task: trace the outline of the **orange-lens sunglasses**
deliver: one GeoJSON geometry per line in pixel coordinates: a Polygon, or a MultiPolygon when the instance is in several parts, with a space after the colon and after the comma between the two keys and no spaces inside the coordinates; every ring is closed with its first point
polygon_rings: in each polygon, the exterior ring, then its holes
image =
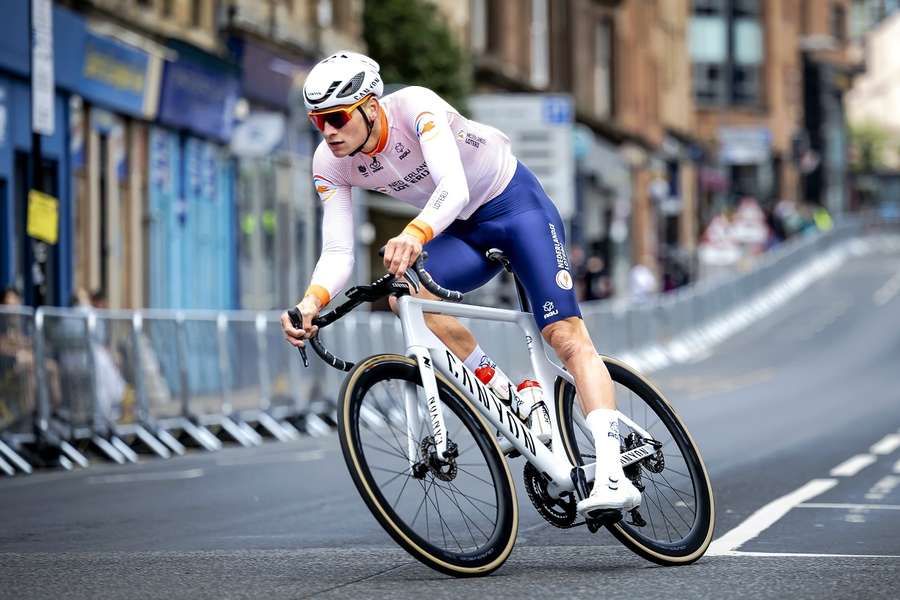
{"type": "Polygon", "coordinates": [[[364,97],[354,104],[347,106],[336,107],[325,109],[318,111],[311,111],[307,114],[310,120],[320,131],[323,131],[326,123],[331,124],[335,129],[340,129],[352,119],[353,111],[367,101],[371,96],[371,94],[364,97]]]}

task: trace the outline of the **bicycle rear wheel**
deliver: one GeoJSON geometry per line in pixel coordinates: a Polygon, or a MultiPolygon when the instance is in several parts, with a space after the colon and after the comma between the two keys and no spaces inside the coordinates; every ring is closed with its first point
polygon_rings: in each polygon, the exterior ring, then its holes
{"type": "MultiPolygon", "coordinates": [[[[679,565],[694,562],[702,556],[712,540],[715,516],[713,494],[707,471],[695,443],[679,417],[660,392],[646,379],[625,364],[613,358],[602,357],[614,383],[618,410],[650,434],[654,440],[662,444],[658,453],[625,468],[625,473],[643,492],[639,513],[645,522],[641,524],[628,513],[623,520],[609,527],[612,534],[627,547],[642,557],[662,565],[679,565]]],[[[574,419],[575,412],[580,413],[574,386],[559,378],[556,385],[556,407],[563,444],[571,460],[580,465],[596,461],[593,438],[585,426],[574,419]]],[[[640,436],[624,423],[619,422],[623,451],[641,445],[640,436]]]]}
{"type": "Polygon", "coordinates": [[[349,372],[340,393],[338,431],[345,460],[356,487],[376,519],[393,539],[417,559],[436,570],[455,576],[485,575],[500,567],[510,554],[515,541],[518,522],[517,503],[511,475],[497,443],[480,415],[451,383],[436,373],[448,438],[448,447],[455,445],[458,457],[448,460],[437,459],[420,375],[416,362],[404,356],[383,354],[361,361],[349,372]],[[407,412],[403,390],[409,386],[415,391],[415,410],[407,412]],[[416,461],[412,466],[409,460],[409,444],[415,448],[416,461]]]}

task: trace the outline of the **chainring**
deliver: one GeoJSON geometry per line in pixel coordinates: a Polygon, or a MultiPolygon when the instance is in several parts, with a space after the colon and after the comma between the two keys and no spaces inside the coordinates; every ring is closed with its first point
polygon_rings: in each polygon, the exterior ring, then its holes
{"type": "Polygon", "coordinates": [[[573,527],[577,516],[576,503],[572,495],[568,494],[561,498],[557,499],[550,496],[547,491],[547,479],[530,463],[526,463],[524,468],[523,477],[526,490],[529,498],[540,515],[553,526],[564,529],[573,527]]]}

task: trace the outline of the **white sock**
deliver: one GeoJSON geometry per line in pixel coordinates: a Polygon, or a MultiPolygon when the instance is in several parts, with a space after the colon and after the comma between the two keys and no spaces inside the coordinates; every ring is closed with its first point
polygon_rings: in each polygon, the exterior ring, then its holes
{"type": "Polygon", "coordinates": [[[496,369],[496,363],[481,349],[480,345],[476,345],[475,349],[472,352],[464,361],[465,366],[473,372],[480,367],[485,366],[489,366],[496,369]]]}
{"type": "Polygon", "coordinates": [[[624,478],[620,461],[620,444],[618,424],[618,414],[616,410],[608,409],[594,409],[586,417],[586,422],[594,437],[597,457],[597,480],[604,476],[616,479],[624,478]]]}

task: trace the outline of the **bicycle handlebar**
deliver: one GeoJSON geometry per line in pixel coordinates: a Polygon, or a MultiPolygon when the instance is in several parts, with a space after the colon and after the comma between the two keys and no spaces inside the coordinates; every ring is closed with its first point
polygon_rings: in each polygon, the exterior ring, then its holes
{"type": "MultiPolygon", "coordinates": [[[[356,286],[348,290],[345,295],[350,299],[324,315],[315,317],[311,323],[320,329],[338,320],[364,302],[371,302],[389,295],[403,295],[409,293],[409,287],[406,283],[397,281],[395,276],[388,273],[368,285],[356,286]]],[[[464,294],[441,287],[424,268],[424,261],[427,257],[427,252],[422,252],[413,266],[407,270],[405,275],[410,284],[418,290],[419,281],[429,291],[437,297],[452,302],[461,302],[464,294]]],[[[318,335],[308,339],[314,351],[328,365],[339,370],[348,371],[353,368],[354,363],[342,360],[327,349],[318,335]]],[[[286,311],[293,326],[298,329],[302,328],[302,319],[295,306],[286,311]]],[[[305,367],[309,366],[306,350],[302,346],[299,350],[305,367]]]]}

